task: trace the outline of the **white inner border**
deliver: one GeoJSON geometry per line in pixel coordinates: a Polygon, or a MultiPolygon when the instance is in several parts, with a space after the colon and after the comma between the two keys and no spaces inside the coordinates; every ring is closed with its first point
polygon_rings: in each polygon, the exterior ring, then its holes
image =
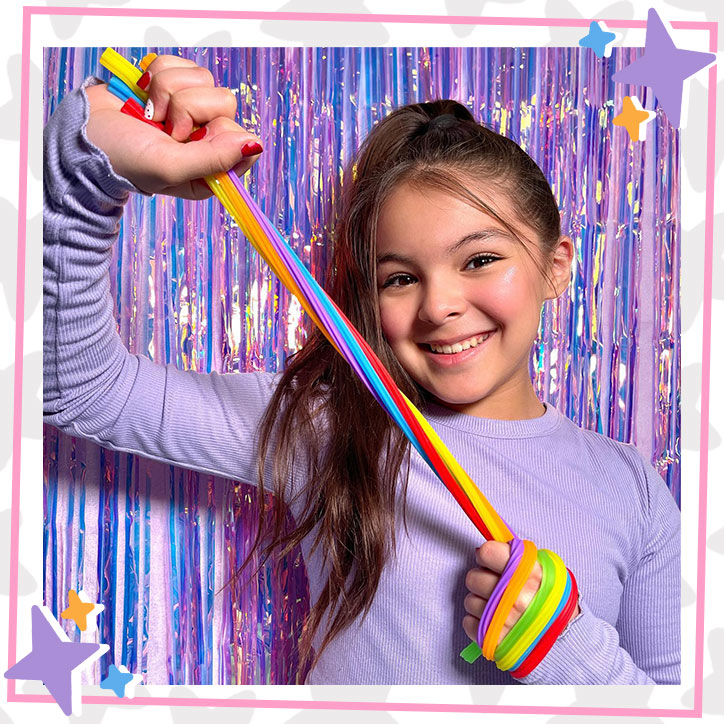
{"type": "MultiPolygon", "coordinates": [[[[302,45],[266,35],[261,29],[262,21],[253,21],[156,18],[85,17],[71,38],[58,38],[48,16],[34,15],[31,24],[31,61],[42,70],[44,46],[146,46],[145,29],[151,26],[162,27],[180,46],[204,45],[202,39],[223,30],[231,35],[234,45],[275,46],[302,45]]],[[[23,480],[21,498],[20,565],[40,575],[42,555],[42,488],[36,482],[42,478],[41,406],[38,397],[24,401],[24,431],[35,439],[23,439],[21,466],[23,480]]],[[[384,26],[390,38],[388,45],[433,46],[487,45],[492,36],[499,46],[536,46],[548,42],[548,28],[517,26],[478,26],[464,39],[454,34],[450,25],[403,24],[389,23],[384,26]]],[[[205,686],[189,688],[200,698],[227,698],[245,691],[257,699],[374,701],[374,687],[205,686]]],[[[682,456],[682,565],[688,584],[695,589],[699,463],[699,452],[683,449],[682,456]]],[[[646,688],[637,707],[684,709],[681,700],[694,682],[695,605],[682,608],[682,685],[646,688]]],[[[468,686],[394,686],[385,701],[402,703],[473,704],[468,686]]],[[[566,706],[582,704],[572,687],[510,687],[506,687],[499,704],[538,706],[566,706]]],[[[705,195],[694,190],[682,172],[682,249],[686,249],[686,232],[704,219],[705,195]]],[[[682,339],[682,366],[701,361],[702,312],[682,339]]],[[[42,128],[42,86],[33,83],[31,74],[29,146],[38,145],[42,128]]],[[[684,104],[682,144],[685,153],[688,138],[706,135],[706,112],[688,113],[684,104]]],[[[30,603],[20,599],[18,615],[18,659],[30,650],[30,603]]],[[[700,30],[674,31],[674,44],[684,48],[709,49],[709,32],[700,30]]],[[[25,322],[25,352],[42,349],[42,309],[25,322]]],[[[610,707],[617,699],[614,687],[589,687],[584,705],[610,707]]],[[[28,220],[42,209],[42,183],[28,172],[28,220]]],[[[644,46],[645,30],[628,30],[625,45],[644,46]]],[[[700,381],[682,388],[682,400],[699,397],[700,381]]],[[[173,688],[154,686],[147,692],[161,698],[174,694],[173,688]]],[[[699,421],[694,429],[682,427],[682,440],[699,439],[699,421]]],[[[317,31],[322,23],[297,23],[300,38],[306,26],[317,31]]],[[[587,33],[586,29],[568,28],[573,40],[587,33]]],[[[107,694],[96,687],[84,687],[83,694],[107,694]]],[[[695,76],[708,88],[708,69],[695,76]]],[[[26,366],[25,391],[39,388],[29,379],[26,366]]],[[[364,29],[359,23],[354,30],[360,35],[359,45],[364,45],[364,29]]],[[[26,276],[31,279],[40,270],[27,268],[26,276]]],[[[32,690],[19,681],[18,692],[32,690]]],[[[334,32],[329,34],[330,46],[335,44],[334,32]]],[[[682,254],[682,268],[690,261],[682,254]]],[[[28,238],[28,245],[43,242],[28,238]]],[[[682,306],[690,296],[682,296],[682,306]]],[[[701,279],[703,268],[695,275],[701,279]]]]}

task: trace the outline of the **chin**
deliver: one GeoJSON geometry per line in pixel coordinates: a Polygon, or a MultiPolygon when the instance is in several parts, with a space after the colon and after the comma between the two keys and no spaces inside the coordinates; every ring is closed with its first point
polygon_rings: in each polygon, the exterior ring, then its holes
{"type": "Polygon", "coordinates": [[[469,406],[480,402],[485,397],[484,393],[477,393],[461,394],[459,390],[455,392],[451,391],[447,393],[441,390],[439,391],[430,391],[429,394],[438,402],[445,405],[452,405],[458,407],[469,406]]]}

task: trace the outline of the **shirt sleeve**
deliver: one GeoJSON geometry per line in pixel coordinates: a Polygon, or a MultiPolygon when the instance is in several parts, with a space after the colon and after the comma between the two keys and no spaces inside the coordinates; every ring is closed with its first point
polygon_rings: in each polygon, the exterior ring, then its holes
{"type": "Polygon", "coordinates": [[[109,275],[112,247],[117,238],[124,205],[135,186],[114,172],[106,155],[89,141],[85,131],[89,110],[85,87],[98,81],[90,79],[63,100],[44,129],[44,154],[43,341],[44,421],[67,433],[87,438],[107,448],[134,453],[148,458],[252,483],[256,481],[256,432],[278,377],[265,373],[205,374],[180,370],[128,352],[117,332],[109,275]]]}
{"type": "Polygon", "coordinates": [[[680,512],[667,486],[653,468],[634,448],[641,473],[645,478],[647,495],[647,536],[636,565],[629,572],[623,586],[618,619],[615,627],[595,615],[586,604],[584,591],[580,601],[581,613],[572,621],[541,662],[522,682],[528,684],[679,684],[681,655],[680,638],[680,596],[681,580],[680,557],[680,512]]]}

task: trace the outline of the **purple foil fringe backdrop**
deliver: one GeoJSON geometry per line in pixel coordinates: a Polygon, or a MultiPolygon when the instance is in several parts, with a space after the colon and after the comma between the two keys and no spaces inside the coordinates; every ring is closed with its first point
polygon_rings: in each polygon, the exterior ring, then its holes
{"type": "MultiPolygon", "coordinates": [[[[539,395],[582,426],[639,446],[680,500],[679,137],[646,88],[613,85],[611,75],[639,55],[639,49],[615,48],[610,59],[598,60],[591,51],[574,48],[252,48],[190,49],[118,48],[135,63],[149,51],[180,54],[210,69],[219,85],[230,86],[238,96],[241,122],[260,136],[266,151],[247,178],[248,187],[318,280],[323,281],[333,221],[331,209],[340,185],[342,169],[373,124],[399,105],[449,96],[463,102],[482,121],[516,140],[538,162],[551,183],[562,212],[562,229],[576,241],[577,254],[569,292],[543,310],[539,339],[531,357],[531,372],[539,395]],[[631,143],[624,129],[611,124],[625,94],[635,94],[658,114],[644,143],[631,143]]],[[[57,616],[67,604],[68,589],[83,589],[106,608],[99,618],[99,636],[112,650],[87,678],[97,682],[112,662],[146,674],[147,683],[196,684],[297,683],[297,642],[309,604],[305,570],[300,551],[261,569],[255,586],[224,585],[251,546],[258,509],[255,481],[231,481],[103,449],[44,426],[44,601],[57,616]]],[[[135,196],[126,210],[111,270],[120,336],[132,352],[199,372],[277,371],[306,338],[299,304],[280,285],[215,201],[202,203],[135,196]]],[[[98,58],[103,49],[45,48],[45,119],[65,95],[88,75],[101,74],[98,58]]],[[[61,622],[72,639],[80,636],[73,622],[61,622]]]]}

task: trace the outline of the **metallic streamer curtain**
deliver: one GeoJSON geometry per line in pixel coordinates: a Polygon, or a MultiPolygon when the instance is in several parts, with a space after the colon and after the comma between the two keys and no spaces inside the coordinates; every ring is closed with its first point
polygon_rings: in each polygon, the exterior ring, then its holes
{"type": "MultiPolygon", "coordinates": [[[[638,49],[615,48],[611,58],[602,61],[580,48],[242,48],[196,49],[118,48],[135,62],[150,51],[183,55],[210,69],[218,82],[236,91],[241,121],[264,139],[265,153],[246,179],[250,190],[317,278],[323,281],[334,220],[331,211],[341,180],[341,172],[372,125],[398,105],[448,96],[463,102],[484,122],[519,142],[542,167],[560,204],[563,230],[575,239],[577,251],[569,292],[545,307],[530,364],[537,393],[582,426],[637,445],[650,459],[679,500],[680,370],[679,256],[679,137],[660,110],[645,143],[631,143],[624,129],[612,125],[626,88],[612,83],[611,75],[639,55],[638,49]]],[[[253,481],[230,481],[103,449],[45,426],[44,601],[57,616],[66,605],[67,590],[82,589],[106,607],[99,619],[99,638],[112,648],[89,679],[97,681],[112,662],[146,674],[146,683],[201,684],[296,683],[298,663],[296,644],[308,606],[306,576],[300,552],[262,568],[253,586],[224,585],[250,548],[259,503],[253,481]]],[[[305,339],[300,306],[269,272],[216,201],[200,203],[136,196],[128,203],[111,269],[119,333],[128,348],[157,362],[203,372],[277,371],[305,339]]],[[[45,110],[47,119],[64,95],[89,75],[100,74],[99,49],[50,48],[45,51],[45,110]]],[[[635,88],[646,108],[656,108],[649,90],[635,88]]],[[[72,622],[62,622],[71,637],[80,637],[72,622]]]]}

